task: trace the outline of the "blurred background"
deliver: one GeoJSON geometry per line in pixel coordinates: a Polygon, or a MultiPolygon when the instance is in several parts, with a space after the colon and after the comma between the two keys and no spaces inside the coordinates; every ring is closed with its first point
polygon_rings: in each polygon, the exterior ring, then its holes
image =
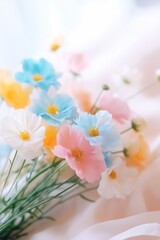
{"type": "Polygon", "coordinates": [[[62,35],[65,40],[65,48],[70,51],[87,51],[96,61],[92,69],[94,75],[98,68],[100,71],[105,68],[109,68],[114,65],[125,64],[128,60],[132,64],[137,64],[143,54],[159,50],[159,45],[160,35],[159,31],[160,27],[160,0],[22,0],[0,0],[0,68],[6,68],[15,69],[25,57],[42,56],[49,54],[49,47],[55,36],[62,35]]]}
{"type": "MultiPolygon", "coordinates": [[[[55,53],[50,51],[50,47],[55,37],[60,35],[65,39],[62,48],[64,52],[74,52],[87,54],[90,59],[90,63],[83,77],[83,81],[89,86],[94,82],[92,86],[93,93],[104,83],[113,83],[113,76],[129,75],[129,78],[133,79],[133,86],[139,85],[143,86],[147,82],[153,81],[155,77],[155,72],[160,66],[160,0],[22,0],[0,0],[0,69],[8,69],[15,71],[21,68],[21,63],[24,58],[37,58],[44,57],[49,60],[54,62],[55,53]],[[136,73],[138,68],[139,75],[136,73]]],[[[125,90],[126,98],[128,92],[125,90]]]]}

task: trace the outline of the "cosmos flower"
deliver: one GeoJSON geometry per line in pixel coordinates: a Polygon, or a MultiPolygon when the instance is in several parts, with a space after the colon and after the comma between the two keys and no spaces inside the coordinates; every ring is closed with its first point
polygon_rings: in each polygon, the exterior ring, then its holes
{"type": "Polygon", "coordinates": [[[41,117],[38,117],[34,114],[28,111],[23,109],[18,109],[20,110],[15,110],[13,113],[8,116],[6,115],[1,121],[1,126],[0,133],[1,139],[14,149],[18,151],[18,154],[23,158],[27,160],[33,159],[34,158],[40,156],[42,153],[43,140],[45,135],[45,127],[43,126],[41,121],[41,117]]]}
{"type": "Polygon", "coordinates": [[[42,93],[38,96],[40,97],[34,101],[32,106],[31,109],[34,113],[42,117],[48,124],[53,125],[58,125],[64,121],[64,120],[68,120],[72,119],[73,120],[77,115],[77,113],[76,108],[75,108],[73,99],[69,96],[64,94],[62,94],[51,97],[45,92],[40,92],[42,93]]]}
{"type": "Polygon", "coordinates": [[[69,70],[76,74],[78,74],[84,70],[88,65],[89,64],[89,60],[87,56],[88,55],[86,55],[82,53],[73,53],[75,54],[70,54],[68,58],[68,64],[69,70]]]}
{"type": "Polygon", "coordinates": [[[45,154],[45,159],[49,161],[53,159],[54,159],[54,155],[51,150],[52,150],[57,143],[57,135],[59,128],[55,126],[47,125],[46,128],[44,142],[44,147],[46,155],[45,154]]]}
{"type": "Polygon", "coordinates": [[[121,123],[125,122],[125,121],[130,119],[131,115],[131,112],[129,108],[127,103],[126,102],[115,95],[110,91],[104,91],[99,101],[99,108],[109,111],[112,115],[112,117],[116,120],[121,123]]]}
{"type": "Polygon", "coordinates": [[[133,166],[141,168],[143,168],[146,166],[150,159],[150,156],[149,147],[142,134],[139,134],[141,133],[131,131],[131,132],[127,134],[125,139],[124,140],[124,145],[125,161],[128,167],[129,166],[133,166]]]}
{"type": "Polygon", "coordinates": [[[114,164],[111,168],[106,169],[106,171],[102,173],[102,176],[99,185],[98,189],[97,189],[99,194],[104,198],[109,199],[116,197],[117,198],[124,198],[132,192],[135,184],[135,180],[137,176],[137,170],[134,168],[126,167],[124,162],[121,159],[117,159],[114,164]]]}
{"type": "Polygon", "coordinates": [[[29,97],[31,93],[31,88],[27,87],[25,87],[21,84],[13,80],[11,72],[4,70],[0,70],[0,96],[5,100],[8,105],[17,109],[26,107],[29,103],[29,97]]]}
{"type": "Polygon", "coordinates": [[[120,142],[120,135],[117,129],[113,124],[112,121],[112,117],[110,113],[106,111],[100,111],[93,115],[92,115],[88,113],[80,113],[79,118],[75,120],[76,124],[74,126],[82,130],[86,137],[90,142],[93,145],[98,145],[103,148],[101,149],[105,152],[109,151],[113,151],[119,146],[120,142]]]}
{"type": "Polygon", "coordinates": [[[81,111],[90,112],[91,109],[93,105],[91,96],[90,92],[85,89],[82,87],[82,83],[81,83],[76,82],[72,83],[72,85],[70,89],[71,94],[75,99],[79,108],[81,111]]]}
{"type": "Polygon", "coordinates": [[[48,90],[50,86],[54,86],[57,90],[59,88],[60,84],[57,80],[60,76],[60,74],[57,74],[54,69],[51,63],[50,63],[43,58],[38,61],[31,59],[27,59],[23,61],[23,72],[18,72],[16,75],[16,80],[23,83],[27,83],[32,85],[36,87],[39,87],[45,91],[47,91],[48,90]]]}
{"type": "Polygon", "coordinates": [[[123,83],[127,85],[137,83],[139,83],[142,78],[143,77],[141,72],[137,68],[126,65],[120,70],[120,72],[113,75],[112,77],[112,81],[114,81],[118,88],[118,86],[122,86],[122,82],[123,83]]]}
{"type": "Polygon", "coordinates": [[[81,130],[74,128],[71,126],[62,126],[59,131],[57,137],[57,145],[54,147],[53,152],[55,155],[61,158],[65,158],[70,167],[74,170],[79,178],[84,179],[89,182],[93,182],[97,180],[99,180],[100,177],[102,172],[106,169],[106,164],[105,164],[103,155],[100,148],[99,147],[90,145],[89,141],[86,139],[81,130]]]}

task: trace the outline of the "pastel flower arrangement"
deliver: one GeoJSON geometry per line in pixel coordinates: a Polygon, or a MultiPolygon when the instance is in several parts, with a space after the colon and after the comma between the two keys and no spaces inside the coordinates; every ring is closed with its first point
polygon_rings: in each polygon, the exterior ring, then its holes
{"type": "MultiPolygon", "coordinates": [[[[60,93],[60,79],[63,73],[57,73],[51,63],[44,59],[37,60],[31,59],[25,59],[22,64],[22,71],[15,74],[15,81],[8,72],[2,71],[0,79],[0,95],[1,99],[0,112],[0,148],[4,149],[3,162],[0,172],[0,240],[6,240],[17,239],[26,234],[27,228],[37,221],[48,217],[50,210],[68,200],[73,196],[78,195],[86,199],[85,192],[96,189],[100,196],[107,199],[116,198],[125,198],[133,191],[137,177],[148,164],[146,160],[149,154],[149,148],[141,130],[142,121],[134,118],[131,110],[126,102],[111,92],[108,86],[104,85],[101,93],[96,101],[89,109],[88,104],[92,100],[86,99],[78,108],[77,101],[81,101],[81,94],[74,96],[70,96],[66,93],[60,93]],[[69,176],[65,175],[66,169],[71,169],[69,176]],[[88,105],[85,109],[85,101],[88,105]]],[[[83,67],[82,60],[82,56],[78,55],[75,62],[71,59],[72,67],[72,71],[80,72],[83,67]]]]}

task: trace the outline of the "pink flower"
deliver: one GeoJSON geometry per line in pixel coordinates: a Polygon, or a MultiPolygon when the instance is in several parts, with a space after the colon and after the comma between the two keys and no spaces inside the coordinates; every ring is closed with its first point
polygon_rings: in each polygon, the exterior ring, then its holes
{"type": "Polygon", "coordinates": [[[99,102],[99,106],[101,109],[109,111],[112,115],[112,117],[116,120],[121,123],[125,122],[125,120],[129,120],[130,118],[131,112],[129,108],[129,107],[125,101],[112,94],[111,91],[105,91],[102,95],[99,102]]]}
{"type": "Polygon", "coordinates": [[[83,70],[88,66],[88,62],[89,62],[88,58],[85,54],[79,53],[73,53],[75,54],[71,54],[68,58],[68,66],[70,70],[74,73],[79,73],[83,70]]]}
{"type": "Polygon", "coordinates": [[[82,179],[86,179],[87,181],[92,183],[93,182],[100,179],[101,175],[101,174],[104,170],[105,172],[106,166],[102,152],[100,148],[100,147],[91,146],[89,142],[84,136],[82,132],[78,129],[74,128],[71,126],[62,126],[58,133],[57,140],[57,146],[54,147],[53,152],[55,155],[61,158],[65,158],[69,165],[76,173],[78,177],[82,179]]]}

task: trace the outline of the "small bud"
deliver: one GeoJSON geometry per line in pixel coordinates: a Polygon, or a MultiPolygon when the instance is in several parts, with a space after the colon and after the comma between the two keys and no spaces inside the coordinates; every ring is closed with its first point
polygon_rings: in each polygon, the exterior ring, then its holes
{"type": "Polygon", "coordinates": [[[131,123],[132,129],[136,131],[137,132],[141,131],[140,130],[140,125],[133,121],[131,123]]]}
{"type": "Polygon", "coordinates": [[[129,79],[125,78],[123,78],[122,80],[125,84],[129,85],[127,84],[131,84],[131,81],[129,79]]]}
{"type": "Polygon", "coordinates": [[[110,89],[108,85],[104,84],[102,88],[104,88],[102,89],[106,91],[110,89]]]}
{"type": "Polygon", "coordinates": [[[125,157],[129,157],[128,149],[126,148],[124,148],[123,152],[125,157]]]}
{"type": "Polygon", "coordinates": [[[143,118],[138,117],[134,119],[133,119],[131,123],[131,125],[132,129],[136,131],[137,132],[141,131],[146,128],[146,123],[143,118]]]}

